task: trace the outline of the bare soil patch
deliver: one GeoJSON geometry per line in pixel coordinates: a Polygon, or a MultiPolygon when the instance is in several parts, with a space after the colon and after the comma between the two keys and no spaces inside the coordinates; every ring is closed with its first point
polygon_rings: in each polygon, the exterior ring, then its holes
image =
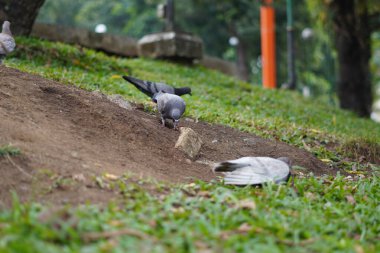
{"type": "Polygon", "coordinates": [[[122,108],[103,97],[90,92],[22,72],[15,69],[0,66],[0,146],[7,144],[20,148],[21,155],[10,157],[0,157],[0,204],[7,205],[11,202],[11,191],[15,191],[22,201],[39,201],[51,203],[103,203],[118,196],[115,192],[96,187],[90,182],[97,176],[107,173],[119,176],[125,173],[132,173],[134,178],[152,178],[160,181],[177,183],[190,182],[196,179],[208,181],[216,177],[210,172],[210,166],[201,161],[218,161],[246,156],[269,156],[274,157],[287,156],[291,158],[294,164],[304,167],[318,175],[335,172],[308,152],[283,143],[265,139],[224,126],[183,119],[180,126],[189,127],[201,135],[204,142],[200,154],[195,161],[191,161],[180,151],[174,148],[179,132],[161,126],[156,116],[143,111],[137,104],[131,111],[122,108]],[[72,179],[73,183],[62,184],[65,179],[72,179]]]}

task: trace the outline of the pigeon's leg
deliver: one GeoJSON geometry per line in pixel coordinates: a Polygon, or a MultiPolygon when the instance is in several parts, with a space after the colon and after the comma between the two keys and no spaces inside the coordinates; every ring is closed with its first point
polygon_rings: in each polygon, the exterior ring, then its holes
{"type": "Polygon", "coordinates": [[[173,120],[174,130],[178,130],[178,128],[179,120],[173,120]]]}
{"type": "Polygon", "coordinates": [[[165,120],[161,114],[161,120],[162,126],[165,126],[165,120]]]}

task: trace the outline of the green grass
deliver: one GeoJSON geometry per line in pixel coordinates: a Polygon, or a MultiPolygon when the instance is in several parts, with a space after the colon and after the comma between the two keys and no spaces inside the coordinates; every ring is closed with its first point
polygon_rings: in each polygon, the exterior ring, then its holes
{"type": "Polygon", "coordinates": [[[348,170],[365,168],[370,172],[365,176],[359,176],[353,181],[340,176],[317,178],[311,176],[304,178],[296,178],[287,185],[270,185],[260,189],[249,187],[228,187],[216,182],[207,183],[199,182],[190,185],[170,186],[154,184],[156,194],[151,194],[138,183],[129,183],[119,179],[114,186],[126,202],[100,207],[89,204],[78,207],[68,206],[58,210],[36,203],[20,204],[15,196],[13,208],[0,211],[0,252],[324,252],[380,252],[380,190],[379,167],[368,163],[374,157],[378,157],[380,138],[380,125],[317,101],[305,99],[295,92],[264,90],[257,86],[248,84],[198,66],[182,66],[167,62],[144,59],[122,59],[68,45],[25,38],[17,38],[18,50],[6,60],[5,65],[89,90],[99,89],[107,93],[118,93],[133,101],[146,104],[149,99],[119,77],[129,71],[134,76],[149,80],[162,81],[178,86],[191,86],[194,96],[185,98],[188,105],[187,115],[205,121],[224,124],[269,138],[277,139],[308,150],[327,162],[348,170]],[[109,231],[118,231],[110,236],[109,231]]]}
{"type": "Polygon", "coordinates": [[[295,179],[294,184],[282,185],[269,185],[261,189],[249,187],[242,188],[226,187],[217,183],[207,184],[200,182],[194,184],[171,188],[169,194],[163,185],[156,187],[163,192],[152,196],[137,184],[130,184],[122,191],[126,199],[125,205],[109,205],[102,208],[91,205],[73,208],[68,207],[53,211],[39,204],[22,205],[15,199],[12,210],[0,212],[0,252],[380,252],[380,178],[364,179],[357,181],[348,181],[343,178],[311,178],[295,179]],[[110,230],[116,233],[110,235],[110,230]]]}
{"type": "Polygon", "coordinates": [[[3,145],[5,146],[0,146],[0,157],[6,156],[7,155],[12,156],[19,155],[21,153],[19,149],[11,146],[12,145],[3,145]]]}

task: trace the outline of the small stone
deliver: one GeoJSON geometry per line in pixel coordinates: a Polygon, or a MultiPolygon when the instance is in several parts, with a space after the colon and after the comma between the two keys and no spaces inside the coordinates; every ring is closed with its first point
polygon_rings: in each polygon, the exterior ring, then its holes
{"type": "Polygon", "coordinates": [[[218,141],[219,140],[215,139],[211,142],[214,144],[218,142],[218,141]]]}
{"type": "Polygon", "coordinates": [[[212,166],[216,163],[215,162],[207,160],[206,160],[200,159],[202,160],[197,160],[196,163],[202,164],[210,166],[212,166]]]}
{"type": "Polygon", "coordinates": [[[73,180],[80,182],[85,182],[85,177],[84,175],[80,173],[81,174],[76,174],[72,175],[73,180]]]}
{"type": "Polygon", "coordinates": [[[181,127],[180,130],[181,133],[175,145],[175,148],[179,149],[186,153],[190,158],[195,158],[198,154],[201,148],[203,142],[202,141],[201,137],[193,130],[191,128],[181,127]]]}
{"type": "Polygon", "coordinates": [[[248,145],[251,146],[255,146],[256,144],[256,142],[254,138],[246,138],[242,140],[248,145]]]}
{"type": "Polygon", "coordinates": [[[236,207],[239,209],[248,209],[246,210],[251,209],[256,209],[256,203],[254,201],[245,199],[246,200],[242,200],[237,203],[236,207]]]}

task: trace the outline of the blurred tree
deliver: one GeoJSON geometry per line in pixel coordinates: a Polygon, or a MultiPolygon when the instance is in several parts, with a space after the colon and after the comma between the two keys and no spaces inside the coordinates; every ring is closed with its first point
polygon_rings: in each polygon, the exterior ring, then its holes
{"type": "Polygon", "coordinates": [[[371,113],[373,100],[369,62],[371,57],[371,35],[376,29],[380,29],[380,9],[379,1],[363,0],[335,0],[330,2],[328,7],[332,15],[332,19],[334,27],[336,44],[338,53],[339,69],[338,94],[341,108],[352,110],[361,116],[369,117],[371,113]]]}
{"type": "Polygon", "coordinates": [[[12,23],[12,27],[11,27],[13,34],[18,35],[29,35],[31,31],[36,17],[40,8],[43,4],[45,0],[0,0],[0,21],[8,20],[12,23]]]}
{"type": "Polygon", "coordinates": [[[259,6],[258,1],[242,0],[214,0],[204,1],[198,0],[188,1],[185,5],[184,0],[177,0],[177,10],[180,14],[181,19],[176,21],[183,30],[190,31],[199,35],[204,39],[207,52],[219,56],[228,51],[231,47],[228,43],[230,37],[235,37],[239,40],[236,46],[236,58],[241,77],[246,80],[249,79],[251,72],[250,64],[252,53],[255,60],[259,54],[260,48],[259,37],[254,35],[256,42],[252,42],[252,34],[259,34],[259,6]]]}
{"type": "Polygon", "coordinates": [[[56,0],[47,0],[38,18],[38,22],[51,23],[72,26],[77,26],[93,30],[97,24],[101,23],[106,25],[109,32],[114,33],[121,33],[138,38],[148,33],[157,32],[163,29],[163,21],[156,18],[156,7],[160,0],[147,0],[145,1],[137,0],[56,0]]]}
{"type": "Polygon", "coordinates": [[[307,2],[314,11],[318,21],[324,24],[324,31],[329,29],[328,25],[332,26],[334,33],[334,41],[337,52],[338,66],[339,70],[338,75],[337,92],[341,108],[351,110],[361,116],[368,117],[370,116],[373,99],[371,77],[369,64],[372,53],[371,46],[371,34],[380,29],[380,7],[379,0],[340,0],[320,1],[316,0],[307,2]]]}
{"type": "MultiPolygon", "coordinates": [[[[238,62],[242,75],[254,83],[261,84],[261,59],[259,19],[259,9],[261,1],[241,0],[175,0],[176,13],[175,22],[179,30],[196,34],[204,40],[205,50],[207,54],[220,57],[238,62]],[[235,47],[229,44],[230,37],[237,37],[239,42],[235,47]]],[[[123,34],[134,37],[139,38],[148,33],[162,31],[165,23],[156,16],[156,8],[158,3],[165,2],[162,0],[46,0],[39,16],[38,21],[83,27],[93,30],[97,24],[102,23],[106,25],[109,32],[123,34]]],[[[327,24],[326,20],[333,20],[331,16],[334,12],[330,8],[333,0],[326,1],[312,0],[298,0],[293,2],[296,57],[296,66],[300,87],[305,86],[310,87],[312,95],[324,95],[332,92],[336,78],[335,71],[336,51],[331,39],[336,34],[327,24]],[[310,28],[313,32],[312,38],[305,40],[301,38],[301,32],[306,28],[310,28]]],[[[284,1],[275,1],[276,14],[277,70],[279,85],[287,80],[286,41],[286,6],[284,1]]],[[[372,14],[372,9],[376,9],[374,2],[379,0],[367,0],[372,14]]]]}
{"type": "Polygon", "coordinates": [[[75,18],[78,14],[78,13],[82,8],[85,3],[89,1],[86,0],[45,0],[45,2],[41,9],[39,14],[37,18],[37,22],[43,21],[45,23],[52,23],[67,26],[73,26],[77,25],[75,18]]]}

